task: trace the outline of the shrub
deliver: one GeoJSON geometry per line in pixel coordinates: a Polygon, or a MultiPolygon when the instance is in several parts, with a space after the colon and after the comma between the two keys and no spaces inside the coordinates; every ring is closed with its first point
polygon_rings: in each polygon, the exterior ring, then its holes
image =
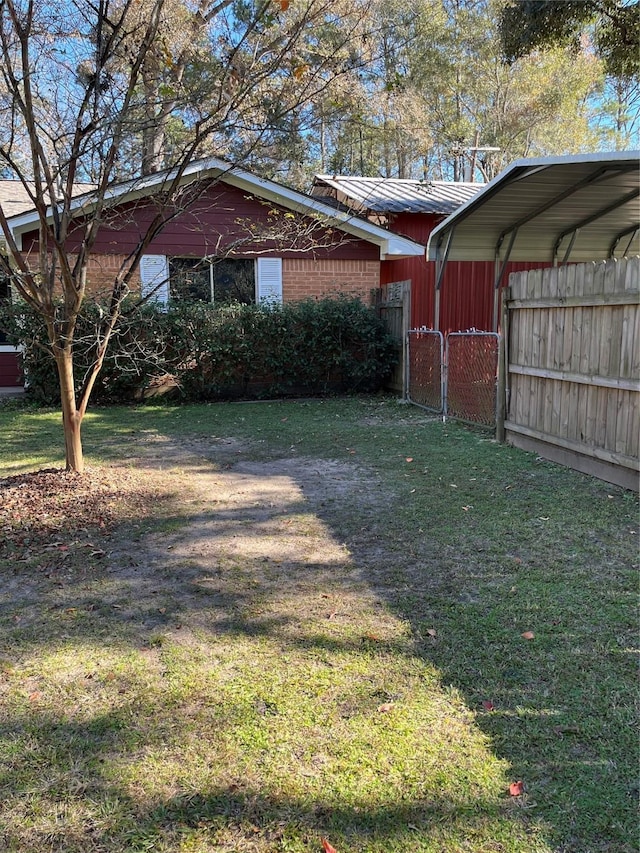
{"type": "MultiPolygon", "coordinates": [[[[397,359],[395,344],[374,312],[357,299],[342,297],[310,300],[278,306],[232,304],[218,307],[199,303],[173,303],[166,311],[149,304],[132,313],[126,310],[111,342],[93,393],[96,402],[125,402],[145,397],[160,380],[167,381],[175,396],[188,400],[366,391],[378,390],[389,375],[397,359]]],[[[29,392],[40,402],[51,405],[59,401],[55,364],[46,349],[46,331],[40,318],[27,305],[18,303],[3,311],[0,321],[11,342],[22,347],[29,392]]],[[[78,322],[75,355],[76,376],[80,385],[90,365],[95,347],[96,329],[103,310],[96,303],[86,303],[78,322]]]]}

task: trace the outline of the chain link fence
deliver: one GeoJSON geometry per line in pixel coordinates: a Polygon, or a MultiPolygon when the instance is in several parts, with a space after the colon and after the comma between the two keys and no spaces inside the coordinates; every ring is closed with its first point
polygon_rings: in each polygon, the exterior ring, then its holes
{"type": "Polygon", "coordinates": [[[444,409],[443,385],[444,341],[442,333],[438,331],[426,330],[409,330],[408,335],[408,385],[407,394],[410,402],[438,413],[442,413],[444,409]]]}
{"type": "Polygon", "coordinates": [[[408,332],[407,345],[408,380],[407,395],[410,402],[444,416],[491,427],[496,425],[497,377],[499,350],[499,337],[498,333],[473,331],[449,333],[445,341],[441,332],[430,330],[412,330],[408,332]]]}

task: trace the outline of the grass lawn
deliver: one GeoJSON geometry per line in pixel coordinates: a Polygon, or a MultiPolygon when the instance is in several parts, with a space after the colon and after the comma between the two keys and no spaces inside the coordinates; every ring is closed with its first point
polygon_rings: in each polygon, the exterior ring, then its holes
{"type": "Polygon", "coordinates": [[[423,411],[383,398],[340,400],[96,409],[86,417],[84,435],[89,471],[82,479],[54,472],[26,474],[62,465],[59,415],[9,404],[0,408],[0,602],[0,851],[97,851],[233,851],[323,853],[323,837],[340,853],[630,853],[637,850],[638,736],[636,712],[638,497],[491,441],[486,434],[428,418],[423,411]]]}

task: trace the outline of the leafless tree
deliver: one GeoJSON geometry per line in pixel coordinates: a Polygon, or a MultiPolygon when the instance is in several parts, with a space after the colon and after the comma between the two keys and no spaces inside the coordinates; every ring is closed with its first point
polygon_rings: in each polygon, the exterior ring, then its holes
{"type": "Polygon", "coordinates": [[[239,160],[280,130],[288,117],[358,61],[354,38],[361,38],[362,0],[302,0],[290,6],[288,0],[259,0],[248,5],[225,0],[71,0],[57,5],[46,0],[0,0],[0,165],[22,183],[38,216],[36,249],[27,256],[16,243],[6,214],[0,205],[0,223],[7,253],[0,261],[18,293],[44,320],[60,384],[67,469],[83,471],[81,424],[126,296],[131,292],[139,264],[151,242],[181,207],[185,172],[190,162],[213,147],[239,160]],[[114,187],[124,179],[134,181],[159,168],[164,170],[153,195],[154,215],[136,245],[114,276],[108,304],[96,336],[94,362],[77,389],[74,374],[74,333],[87,288],[87,268],[100,228],[113,208],[114,187]],[[95,186],[83,209],[74,208],[77,183],[89,181],[95,186]],[[320,26],[333,27],[333,36],[320,47],[316,36],[320,26]],[[68,249],[70,232],[81,228],[81,241],[72,254],[68,249]]]}

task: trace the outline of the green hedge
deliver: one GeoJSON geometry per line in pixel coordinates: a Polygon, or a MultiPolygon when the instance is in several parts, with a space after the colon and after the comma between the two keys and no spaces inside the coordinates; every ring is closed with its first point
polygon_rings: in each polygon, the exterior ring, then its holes
{"type": "MultiPolygon", "coordinates": [[[[172,396],[186,400],[199,400],[374,391],[380,388],[397,362],[397,348],[373,310],[355,298],[337,297],[272,306],[236,304],[216,307],[199,303],[173,303],[166,311],[150,305],[124,316],[110,344],[105,364],[93,391],[96,402],[127,402],[169,389],[172,396]]],[[[29,392],[41,403],[54,404],[59,401],[54,361],[38,344],[46,344],[46,334],[40,318],[24,305],[13,305],[0,320],[12,343],[22,345],[29,392]]],[[[101,310],[98,305],[87,303],[79,320],[75,352],[76,375],[79,385],[91,362],[101,310]]]]}

